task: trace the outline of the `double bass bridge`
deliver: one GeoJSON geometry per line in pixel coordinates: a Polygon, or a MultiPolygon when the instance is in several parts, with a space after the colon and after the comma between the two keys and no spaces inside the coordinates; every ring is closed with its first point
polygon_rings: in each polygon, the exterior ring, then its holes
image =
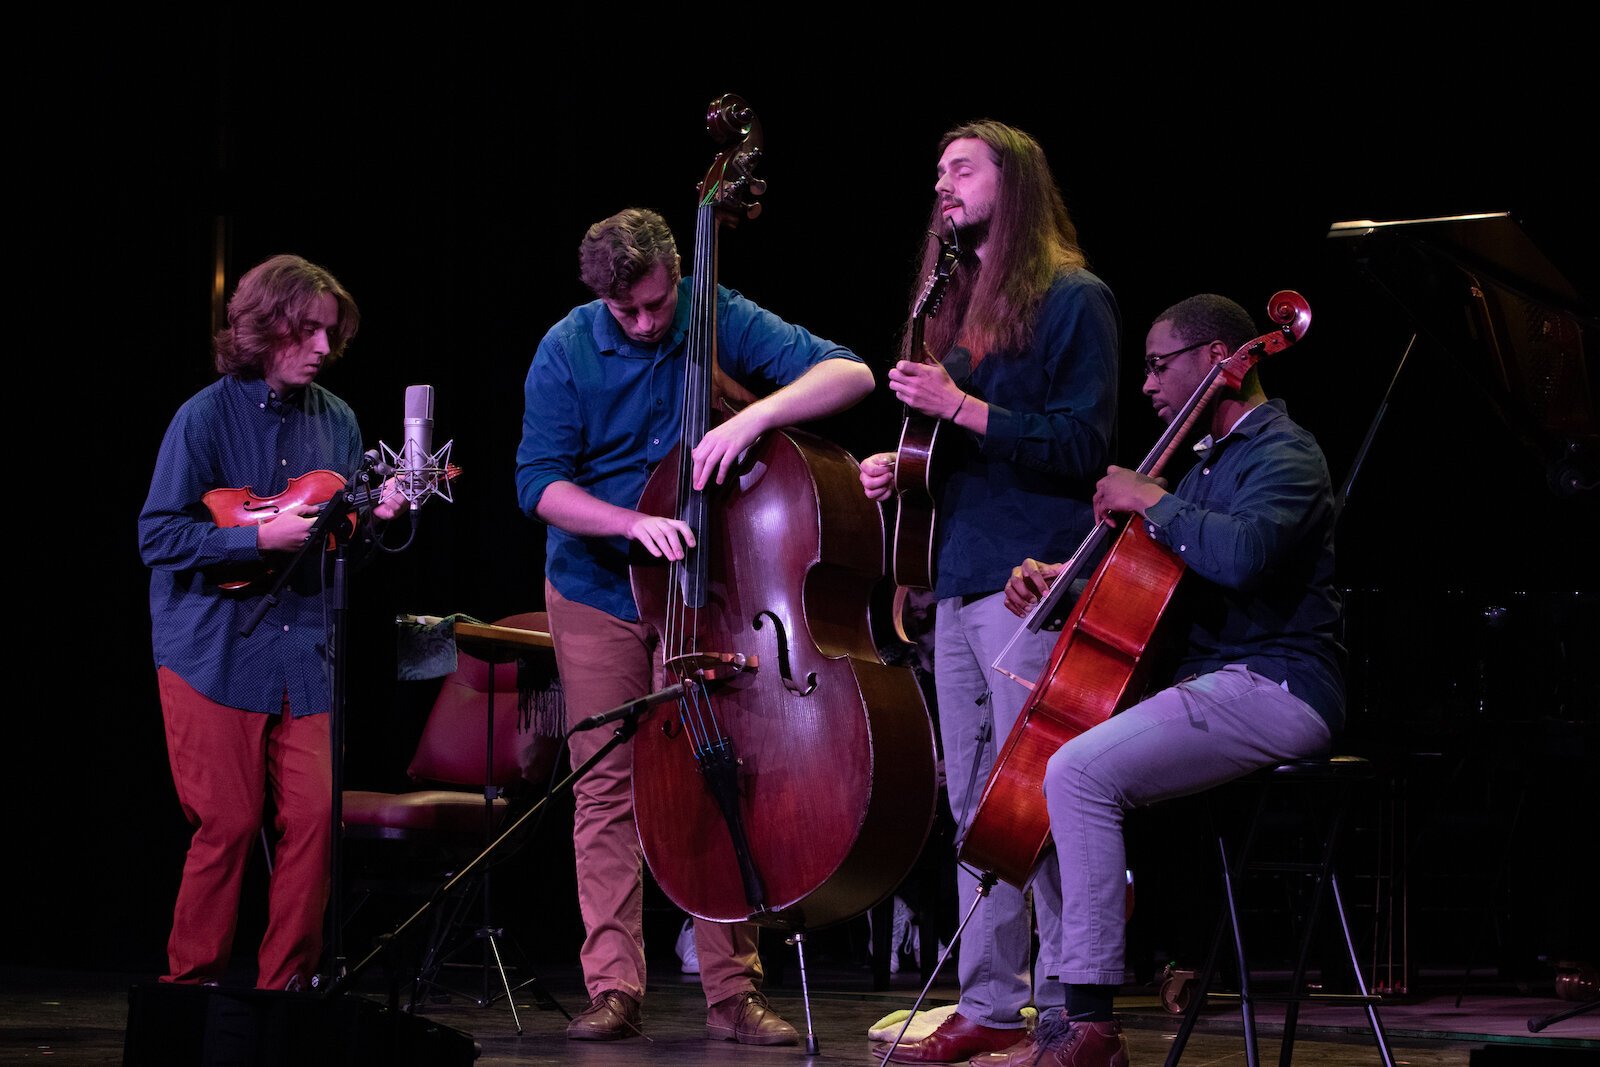
{"type": "Polygon", "coordinates": [[[726,681],[748,669],[753,671],[759,667],[759,656],[732,652],[711,652],[691,651],[674,656],[665,660],[664,667],[668,674],[680,680],[707,683],[726,681]]]}

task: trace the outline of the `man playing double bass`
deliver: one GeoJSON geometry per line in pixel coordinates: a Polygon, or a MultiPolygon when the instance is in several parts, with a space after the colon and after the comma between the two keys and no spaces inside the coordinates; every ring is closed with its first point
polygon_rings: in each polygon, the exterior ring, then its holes
{"type": "MultiPolygon", "coordinates": [[[[1171,493],[1162,481],[1112,466],[1093,496],[1096,519],[1129,513],[1192,571],[1165,620],[1178,659],[1168,675],[1173,684],[1067,742],[1050,758],[1043,783],[1057,859],[1062,889],[1061,980],[1067,984],[1066,1010],[1044,1015],[1027,1046],[983,1059],[984,1063],[1127,1067],[1127,1046],[1112,1015],[1112,996],[1124,977],[1124,846],[1121,821],[1125,810],[1215,787],[1257,768],[1325,752],[1343,722],[1342,650],[1334,638],[1340,603],[1332,581],[1334,508],[1327,463],[1312,436],[1290,420],[1281,401],[1268,401],[1253,369],[1239,386],[1214,403],[1196,462],[1171,493]]],[[[1165,311],[1147,333],[1144,389],[1160,417],[1171,423],[1211,367],[1257,335],[1250,316],[1233,301],[1200,294],[1165,311]]],[[[1020,616],[1042,594],[1059,567],[1030,560],[1017,567],[1005,592],[1007,605],[1020,616]]]]}
{"type": "MultiPolygon", "coordinates": [[[[629,208],[590,227],[579,248],[580,276],[598,299],[577,308],[544,335],[526,378],[524,427],[517,468],[518,499],[527,515],[547,524],[546,599],[570,725],[652,691],[657,634],[640,621],[629,584],[629,550],[635,543],[655,556],[680,561],[694,538],[684,521],[635,511],[650,471],[679,442],[691,279],[681,277],[676,245],[664,219],[653,211],[629,208]]],[[[622,745],[576,784],[576,857],[580,906],[586,930],[581,959],[591,1001],[567,1028],[570,1039],[606,1040],[638,1034],[646,971],[642,934],[642,859],[631,802],[632,745],[622,745]]],[[[844,410],[872,391],[872,374],[851,352],[780,319],[725,288],[717,300],[721,368],[746,387],[779,387],[710,430],[693,448],[695,489],[723,479],[741,454],[767,430],[844,410]]],[[[770,1008],[758,988],[761,976],[754,926],[696,921],[695,936],[710,1037],[755,1044],[794,1044],[797,1032],[770,1008]]],[[[573,734],[570,754],[574,767],[590,758],[610,736],[604,730],[573,734]]]]}
{"type": "MultiPolygon", "coordinates": [[[[1107,463],[1114,416],[1119,317],[1110,289],[1086,268],[1071,220],[1040,145],[1026,133],[991,120],[949,130],[941,142],[931,231],[956,242],[962,251],[937,315],[926,321],[925,344],[935,363],[908,351],[889,373],[890,387],[911,410],[946,421],[935,462],[944,472],[937,503],[935,679],[948,794],[960,835],[964,836],[998,749],[1021,710],[1025,692],[990,669],[1015,627],[1001,594],[1017,558],[1064,558],[1091,528],[1091,482],[1107,463]]],[[[1023,891],[1001,883],[984,899],[962,937],[958,964],[961,998],[957,1011],[929,1037],[894,1050],[898,1062],[952,1062],[1006,1047],[1022,1038],[1022,1010],[1029,1002],[1032,928],[1023,891]]],[[[1042,949],[1030,995],[1040,1009],[1064,1002],[1054,960],[1058,922],[1053,872],[1045,872],[1048,889],[1034,891],[1042,949]]],[[[883,500],[893,492],[895,453],[881,453],[862,462],[862,484],[869,498],[883,500]]],[[[1007,658],[1019,675],[1038,675],[1052,646],[1052,634],[1029,634],[1007,658]]],[[[957,877],[963,897],[972,898],[978,878],[963,867],[957,877]]],[[[925,272],[940,252],[930,246],[925,272]]]]}

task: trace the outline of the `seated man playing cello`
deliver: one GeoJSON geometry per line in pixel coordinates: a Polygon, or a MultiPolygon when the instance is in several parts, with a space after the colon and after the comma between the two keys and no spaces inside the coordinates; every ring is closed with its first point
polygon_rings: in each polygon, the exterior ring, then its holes
{"type": "MultiPolygon", "coordinates": [[[[1334,505],[1326,462],[1314,438],[1289,418],[1281,401],[1268,401],[1253,369],[1236,390],[1225,390],[1199,422],[1209,433],[1196,447],[1199,459],[1171,493],[1163,482],[1113,465],[1093,496],[1096,520],[1128,514],[1194,572],[1168,611],[1176,659],[1169,686],[1068,741],[1048,761],[1044,788],[1062,881],[1061,981],[1068,986],[1065,1012],[1046,1012],[1030,1041],[1010,1052],[972,1061],[998,1064],[1127,1065],[1127,1046],[1112,1012],[1113,995],[1124,978],[1125,860],[1122,819],[1128,809],[1210,789],[1258,768],[1323,753],[1343,723],[1342,649],[1334,639],[1340,604],[1333,582],[1334,505]]],[[[1165,310],[1147,333],[1143,391],[1168,423],[1197,391],[1212,365],[1230,356],[1257,333],[1249,315],[1232,300],[1201,294],[1165,310]]],[[[1016,569],[1006,589],[1007,605],[1020,616],[1043,594],[1060,567],[1028,560],[1016,569]]]]}

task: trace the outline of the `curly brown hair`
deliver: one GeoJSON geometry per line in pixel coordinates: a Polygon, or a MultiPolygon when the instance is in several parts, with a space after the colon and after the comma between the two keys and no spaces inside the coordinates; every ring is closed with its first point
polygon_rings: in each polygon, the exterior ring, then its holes
{"type": "Polygon", "coordinates": [[[671,230],[662,215],[649,209],[628,208],[594,224],[587,230],[579,249],[580,279],[601,299],[619,299],[659,263],[666,267],[675,285],[680,277],[679,256],[671,230]]]}
{"type": "Polygon", "coordinates": [[[240,279],[227,306],[228,326],[218,332],[214,340],[214,361],[217,373],[245,378],[259,378],[267,371],[273,353],[299,334],[312,303],[323,294],[333,295],[338,307],[338,322],[329,330],[327,363],[339,358],[359,328],[360,314],[354,299],[327,269],[298,256],[285,254],[271,257],[251,269],[240,279]]]}

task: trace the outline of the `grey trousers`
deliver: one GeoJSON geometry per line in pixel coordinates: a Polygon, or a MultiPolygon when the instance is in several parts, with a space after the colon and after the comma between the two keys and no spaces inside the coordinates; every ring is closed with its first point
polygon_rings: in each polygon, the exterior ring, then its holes
{"type": "Polygon", "coordinates": [[[1326,753],[1331,740],[1328,727],[1316,711],[1275,682],[1234,664],[1162,691],[1070,740],[1049,760],[1044,781],[1062,893],[1058,977],[1065,983],[1115,985],[1124,982],[1126,863],[1122,826],[1125,810],[1210,789],[1264,766],[1326,753]]]}
{"type": "MultiPolygon", "coordinates": [[[[999,749],[1008,736],[1029,691],[990,668],[1021,622],[1005,608],[1002,594],[997,593],[964,605],[960,598],[948,598],[938,603],[935,620],[935,676],[948,796],[959,839],[964,836],[999,749]],[[979,737],[992,723],[992,734],[984,741],[979,737]]],[[[1060,983],[1046,977],[1057,974],[1060,920],[1058,874],[1053,862],[1044,862],[1031,890],[1039,930],[1041,947],[1030,998],[1030,962],[1033,931],[1025,892],[1003,882],[995,885],[964,931],[958,951],[959,1013],[968,1020],[996,1028],[1022,1027],[1021,1009],[1031,1001],[1040,1009],[1064,1005],[1065,992],[1060,983]]],[[[1006,657],[1005,668],[1032,683],[1042,671],[1058,633],[1025,634],[1006,657]]],[[[958,906],[962,917],[971,905],[978,885],[977,874],[961,865],[957,870],[958,906]]]]}

